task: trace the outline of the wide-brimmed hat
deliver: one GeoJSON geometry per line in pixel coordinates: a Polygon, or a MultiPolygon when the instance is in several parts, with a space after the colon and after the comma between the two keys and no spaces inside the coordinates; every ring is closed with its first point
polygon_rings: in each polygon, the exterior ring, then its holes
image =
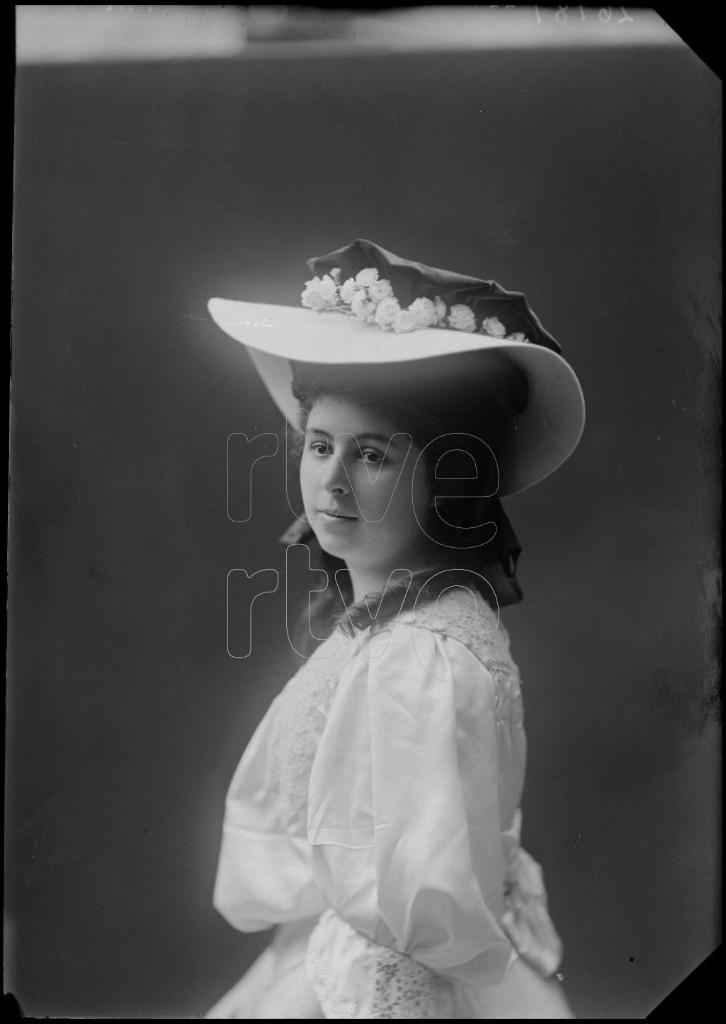
{"type": "MultiPolygon", "coordinates": [[[[561,347],[544,328],[521,293],[506,290],[493,281],[480,280],[402,259],[372,242],[359,239],[332,253],[306,261],[314,277],[305,284],[299,308],[234,299],[211,298],[207,306],[213,319],[228,335],[245,345],[272,398],[294,429],[299,430],[299,405],[291,390],[294,363],[355,364],[368,368],[417,361],[416,366],[436,366],[442,357],[469,352],[499,352],[524,373],[527,385],[527,403],[499,451],[501,497],[518,493],[548,477],[572,454],[582,436],[585,418],[584,396],[576,374],[561,354],[561,347]]],[[[482,360],[482,374],[486,373],[486,360],[482,360]]]]}

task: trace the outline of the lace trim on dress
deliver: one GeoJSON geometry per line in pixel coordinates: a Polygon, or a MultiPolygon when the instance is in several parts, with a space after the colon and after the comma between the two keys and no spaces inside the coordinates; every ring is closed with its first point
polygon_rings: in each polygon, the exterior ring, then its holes
{"type": "Polygon", "coordinates": [[[306,815],[310,770],[327,717],[342,668],[355,650],[355,643],[341,634],[336,634],[319,647],[287,684],[271,731],[270,746],[279,782],[279,811],[284,824],[294,834],[305,835],[306,815]]]}
{"type": "Polygon", "coordinates": [[[406,622],[456,640],[468,648],[488,669],[496,684],[496,707],[498,719],[508,719],[513,711],[513,724],[521,724],[523,716],[521,705],[521,679],[518,668],[511,657],[509,634],[498,615],[478,592],[451,590],[439,600],[404,613],[397,619],[401,623],[406,622]]]}
{"type": "Polygon", "coordinates": [[[335,1019],[450,1019],[453,1011],[453,993],[448,982],[407,955],[369,940],[332,911],[328,910],[323,913],[308,942],[307,966],[308,976],[326,1018],[335,1019]]]}
{"type": "Polygon", "coordinates": [[[432,1019],[438,1016],[436,1009],[436,989],[432,972],[412,959],[389,948],[381,947],[375,956],[373,1003],[371,1010],[371,1017],[377,1019],[432,1019]]]}

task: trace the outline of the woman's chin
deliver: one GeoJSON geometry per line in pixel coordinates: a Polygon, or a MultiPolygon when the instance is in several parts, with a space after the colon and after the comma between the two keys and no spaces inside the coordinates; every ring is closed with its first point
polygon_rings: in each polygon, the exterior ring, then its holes
{"type": "Polygon", "coordinates": [[[342,543],[334,538],[321,534],[316,535],[320,547],[322,551],[331,556],[344,560],[350,555],[350,545],[342,543]]]}
{"type": "Polygon", "coordinates": [[[313,531],[322,550],[332,556],[344,559],[356,549],[357,545],[352,535],[359,524],[357,520],[343,517],[337,521],[334,517],[328,520],[321,513],[314,522],[313,531]]]}

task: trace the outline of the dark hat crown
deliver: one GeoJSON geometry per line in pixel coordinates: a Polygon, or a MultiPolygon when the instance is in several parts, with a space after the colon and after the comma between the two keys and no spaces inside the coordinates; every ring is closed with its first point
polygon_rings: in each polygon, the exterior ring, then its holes
{"type": "Polygon", "coordinates": [[[450,308],[459,304],[469,306],[479,323],[487,318],[496,318],[505,326],[507,336],[522,332],[530,343],[546,347],[559,354],[563,351],[557,341],[544,328],[522,293],[505,290],[497,282],[478,279],[404,259],[365,239],[356,239],[347,245],[326,255],[309,259],[306,263],[314,275],[321,276],[340,269],[340,280],[354,277],[362,270],[375,267],[380,277],[388,281],[401,305],[409,305],[418,298],[434,299],[438,297],[450,308]]]}

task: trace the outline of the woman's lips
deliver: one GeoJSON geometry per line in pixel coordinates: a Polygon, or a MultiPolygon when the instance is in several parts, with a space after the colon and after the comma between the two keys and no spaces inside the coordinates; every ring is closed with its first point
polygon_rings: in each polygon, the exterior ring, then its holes
{"type": "Polygon", "coordinates": [[[337,512],[333,510],[321,509],[318,512],[328,520],[336,520],[353,521],[358,517],[337,512]]]}

